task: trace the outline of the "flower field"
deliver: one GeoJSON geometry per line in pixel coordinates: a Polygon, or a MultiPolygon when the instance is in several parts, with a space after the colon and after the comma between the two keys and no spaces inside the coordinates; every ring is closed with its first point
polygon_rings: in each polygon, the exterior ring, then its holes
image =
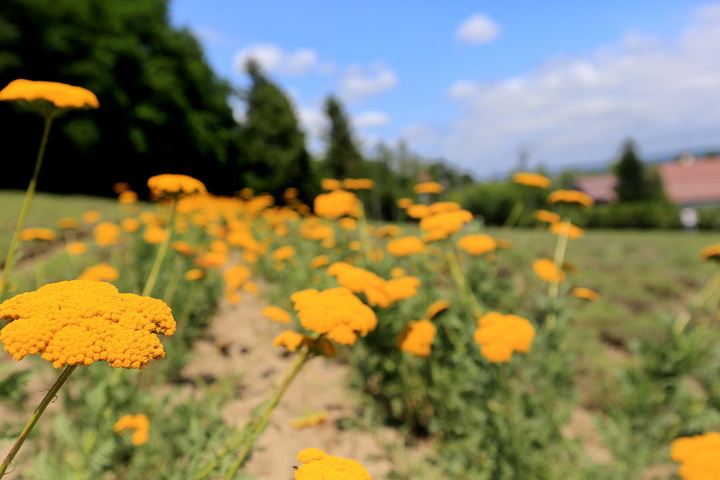
{"type": "MultiPolygon", "coordinates": [[[[324,179],[322,192],[309,206],[289,187],[280,199],[239,186],[236,197],[214,196],[199,179],[170,172],[147,179],[153,202],[138,202],[137,185],[116,184],[117,202],[34,195],[34,179],[26,195],[2,194],[18,204],[19,216],[3,211],[0,245],[7,249],[0,292],[0,339],[6,352],[0,363],[0,445],[5,455],[0,477],[50,479],[211,479],[272,478],[250,468],[255,454],[280,465],[278,479],[439,478],[481,480],[540,479],[720,479],[720,409],[718,305],[720,301],[719,238],[713,234],[584,232],[572,222],[581,209],[593,208],[591,199],[577,190],[552,190],[549,179],[537,174],[518,175],[515,181],[546,196],[534,229],[486,228],[458,203],[448,201],[439,182],[418,182],[411,197],[400,199],[407,220],[396,223],[372,222],[364,214],[373,183],[366,179],[324,179]],[[343,443],[362,431],[383,455],[382,466],[343,443]],[[344,405],[340,418],[326,390],[340,381],[344,405]],[[208,346],[216,357],[209,365],[195,366],[208,346]],[[277,417],[288,404],[294,417],[277,426],[277,417]],[[279,444],[295,444],[298,437],[307,442],[290,453],[279,444]],[[262,442],[275,429],[283,432],[272,445],[262,442]],[[332,423],[332,437],[312,434],[332,423]],[[244,396],[253,401],[232,410],[244,396]]],[[[86,93],[24,84],[0,99],[34,102],[48,127],[64,108],[97,106],[86,93]]],[[[43,143],[37,161],[36,176],[42,163],[43,143]]]]}

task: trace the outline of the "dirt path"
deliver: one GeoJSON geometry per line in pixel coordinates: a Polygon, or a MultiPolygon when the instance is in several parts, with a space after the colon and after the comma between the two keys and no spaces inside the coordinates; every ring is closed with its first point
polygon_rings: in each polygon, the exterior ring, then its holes
{"type": "MultiPolygon", "coordinates": [[[[316,358],[304,366],[273,413],[271,424],[258,442],[257,449],[247,466],[247,472],[260,480],[289,480],[293,478],[292,466],[297,464],[295,458],[298,451],[308,447],[320,448],[331,454],[359,460],[377,480],[384,479],[393,468],[384,444],[400,442],[399,434],[389,429],[371,433],[355,429],[341,429],[337,422],[355,416],[359,405],[347,389],[347,367],[332,359],[316,358]],[[289,426],[292,419],[324,410],[328,412],[328,419],[320,425],[299,429],[289,426]]],[[[224,415],[229,424],[243,424],[252,409],[259,404],[270,387],[290,363],[293,356],[285,354],[283,349],[272,346],[272,341],[278,333],[285,329],[283,325],[269,321],[262,316],[261,311],[266,304],[261,296],[243,295],[242,303],[234,306],[224,300],[210,327],[210,339],[196,342],[191,362],[184,368],[183,375],[192,378],[207,376],[217,377],[240,376],[241,396],[227,404],[224,415]]]]}

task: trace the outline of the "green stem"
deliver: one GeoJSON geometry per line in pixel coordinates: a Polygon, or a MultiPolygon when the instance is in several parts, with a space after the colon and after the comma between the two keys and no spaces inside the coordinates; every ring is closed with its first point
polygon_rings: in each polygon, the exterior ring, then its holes
{"type": "Polygon", "coordinates": [[[55,115],[54,113],[47,113],[44,118],[44,129],[33,173],[24,198],[16,226],[5,259],[2,275],[2,279],[0,279],[0,301],[4,300],[7,289],[14,264],[14,259],[19,242],[20,233],[25,225],[31,201],[35,192],[38,178],[48,141],[52,121],[55,115]]]}
{"type": "Polygon", "coordinates": [[[176,213],[176,200],[172,200],[170,216],[167,228],[167,234],[159,247],[151,270],[143,291],[142,296],[150,296],[158,277],[162,263],[167,252],[173,232],[176,213]]]}
{"type": "Polygon", "coordinates": [[[18,452],[23,443],[49,404],[53,399],[58,391],[76,368],[76,365],[69,365],[63,371],[42,400],[36,409],[28,422],[16,440],[11,449],[0,466],[0,479],[4,476],[8,467],[18,452]]]}
{"type": "Polygon", "coordinates": [[[368,225],[363,203],[358,199],[359,207],[358,223],[359,223],[358,227],[361,245],[362,252],[364,257],[366,261],[370,261],[369,260],[370,245],[368,235],[368,225]]]}
{"type": "Polygon", "coordinates": [[[519,199],[514,205],[510,213],[503,226],[503,229],[509,229],[513,227],[519,218],[521,213],[524,209],[524,202],[519,199]]]}
{"type": "Polygon", "coordinates": [[[706,283],[700,291],[690,303],[690,309],[683,312],[678,315],[675,321],[674,326],[676,333],[682,332],[692,318],[693,311],[705,305],[720,287],[720,272],[716,272],[706,283]]]}
{"type": "MultiPolygon", "coordinates": [[[[565,218],[561,224],[561,228],[555,250],[553,260],[556,267],[561,271],[563,265],[568,243],[568,237],[570,226],[570,222],[569,218],[565,218]]],[[[556,300],[559,292],[560,279],[551,282],[548,291],[548,296],[553,303],[556,300]]],[[[548,314],[546,325],[551,330],[555,328],[557,320],[557,316],[554,311],[548,314]]]]}

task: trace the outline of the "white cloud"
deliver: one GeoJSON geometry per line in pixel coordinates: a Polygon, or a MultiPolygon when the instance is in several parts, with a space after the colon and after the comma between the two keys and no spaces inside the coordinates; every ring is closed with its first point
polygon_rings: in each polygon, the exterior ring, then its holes
{"type": "Polygon", "coordinates": [[[276,73],[294,76],[300,76],[311,72],[318,62],[318,57],[316,52],[311,49],[300,49],[293,52],[285,52],[279,47],[273,44],[256,44],[240,51],[235,56],[234,62],[237,72],[244,72],[246,62],[251,58],[255,59],[265,71],[272,73],[276,73]]]}
{"type": "Polygon", "coordinates": [[[501,30],[500,26],[490,18],[483,14],[474,14],[460,24],[455,33],[456,40],[468,43],[488,43],[493,41],[500,34],[501,30]]]}
{"type": "Polygon", "coordinates": [[[385,125],[390,122],[390,117],[386,113],[378,111],[366,111],[354,116],[352,120],[354,127],[359,129],[377,127],[385,125]]]}
{"type": "Polygon", "coordinates": [[[455,121],[444,125],[416,126],[406,132],[408,140],[421,142],[427,152],[440,155],[477,171],[494,172],[508,169],[515,161],[519,145],[528,145],[531,163],[540,161],[550,165],[577,165],[583,162],[608,161],[615,157],[623,139],[632,136],[645,152],[663,153],[698,146],[718,145],[720,137],[720,2],[697,10],[692,23],[678,36],[664,40],[650,39],[635,33],[627,34],[615,44],[572,58],[554,59],[523,75],[491,82],[455,81],[446,92],[448,98],[458,103],[459,115],[455,121]]]}
{"type": "Polygon", "coordinates": [[[384,93],[396,86],[397,82],[397,76],[388,66],[382,63],[377,63],[368,67],[352,66],[347,69],[340,80],[339,91],[341,97],[348,102],[360,102],[370,97],[384,93]]]}

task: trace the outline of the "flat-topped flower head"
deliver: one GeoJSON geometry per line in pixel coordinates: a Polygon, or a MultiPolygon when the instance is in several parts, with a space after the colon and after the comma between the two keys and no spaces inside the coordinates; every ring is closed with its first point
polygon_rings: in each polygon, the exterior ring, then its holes
{"type": "Polygon", "coordinates": [[[469,234],[462,237],[458,241],[458,247],[463,250],[472,255],[483,255],[483,254],[495,251],[498,247],[497,242],[494,238],[484,234],[469,234]]]}
{"type": "Polygon", "coordinates": [[[315,214],[322,217],[334,219],[344,216],[358,217],[360,212],[360,203],[357,197],[354,193],[345,190],[337,189],[325,194],[321,194],[315,197],[313,205],[315,214]]]}
{"type": "Polygon", "coordinates": [[[15,360],[20,360],[27,355],[39,354],[56,368],[61,368],[67,365],[89,365],[98,361],[106,361],[114,367],[143,369],[151,359],[165,357],[164,347],[155,333],[171,335],[175,332],[176,324],[169,307],[162,300],[131,294],[122,294],[110,283],[79,280],[72,280],[48,284],[33,292],[23,293],[11,298],[0,304],[0,318],[11,320],[0,332],[0,341],[15,360]]]}
{"type": "Polygon", "coordinates": [[[11,82],[4,88],[0,92],[0,100],[5,101],[17,101],[34,103],[41,102],[47,102],[58,108],[67,108],[80,109],[99,108],[99,103],[97,97],[90,91],[81,87],[66,84],[57,82],[39,81],[35,81],[23,79],[18,79],[11,82]]]}
{"type": "Polygon", "coordinates": [[[418,237],[410,235],[412,236],[406,236],[394,239],[388,242],[386,246],[388,252],[397,257],[402,257],[411,255],[417,253],[421,253],[425,248],[425,243],[418,237]]]}
{"type": "Polygon", "coordinates": [[[322,450],[315,448],[308,448],[299,452],[296,459],[303,464],[296,469],[294,477],[295,480],[372,480],[371,476],[363,466],[357,461],[350,459],[328,455],[322,450]]]}
{"type": "Polygon", "coordinates": [[[111,282],[117,280],[119,276],[119,272],[109,264],[105,263],[102,263],[90,266],[85,269],[78,278],[78,280],[97,281],[97,282],[104,281],[111,282]]]}
{"type": "Polygon", "coordinates": [[[565,277],[564,271],[560,268],[550,259],[542,258],[534,261],[532,267],[537,276],[543,280],[549,282],[562,282],[565,277]]]}
{"type": "Polygon", "coordinates": [[[714,244],[704,247],[701,251],[699,255],[702,260],[709,260],[720,261],[720,243],[714,244]]]}
{"type": "Polygon", "coordinates": [[[30,241],[34,240],[51,241],[55,240],[55,233],[52,229],[36,227],[32,227],[30,228],[26,228],[21,231],[20,236],[21,241],[30,241]]]}
{"type": "Polygon", "coordinates": [[[514,315],[504,315],[497,312],[490,312],[478,319],[478,327],[474,335],[474,340],[480,347],[482,356],[494,363],[508,362],[511,358],[513,352],[528,353],[535,335],[535,329],[527,319],[514,315]]]}
{"type": "Polygon", "coordinates": [[[328,338],[342,344],[353,345],[358,336],[364,336],[370,331],[376,329],[377,323],[375,313],[348,289],[343,287],[339,287],[320,291],[313,289],[307,289],[294,293],[291,298],[301,324],[304,328],[322,334],[326,334],[328,338]]]}
{"type": "Polygon", "coordinates": [[[551,185],[551,180],[543,175],[535,173],[519,172],[514,174],[512,178],[513,182],[523,185],[528,186],[540,188],[547,188],[551,185]]]}
{"type": "Polygon", "coordinates": [[[561,221],[561,217],[557,213],[542,209],[534,211],[534,218],[539,221],[545,222],[551,224],[561,221]]]}
{"type": "Polygon", "coordinates": [[[579,227],[568,222],[556,222],[550,225],[550,230],[553,234],[560,235],[564,235],[571,239],[575,239],[580,238],[584,235],[584,231],[579,227]]]}
{"type": "Polygon", "coordinates": [[[127,430],[133,431],[131,439],[133,445],[138,446],[147,442],[149,437],[149,420],[147,416],[143,414],[139,414],[135,415],[125,415],[119,418],[117,422],[114,424],[113,429],[116,434],[119,434],[127,430]]]}
{"type": "Polygon", "coordinates": [[[546,199],[549,204],[559,204],[578,205],[584,207],[589,207],[595,204],[593,198],[581,191],[577,190],[567,190],[562,189],[551,192],[546,199]]]}
{"type": "Polygon", "coordinates": [[[672,442],[670,455],[673,460],[681,464],[679,471],[680,477],[684,480],[714,480],[720,478],[720,463],[718,460],[720,453],[720,432],[709,432],[704,434],[691,437],[681,437],[676,439],[672,442]]]}
{"type": "Polygon", "coordinates": [[[187,175],[177,174],[161,174],[149,178],[147,184],[153,198],[160,199],[175,199],[187,196],[207,193],[205,185],[199,180],[187,175]]]}
{"type": "Polygon", "coordinates": [[[591,289],[584,287],[576,287],[571,290],[571,294],[575,297],[591,301],[597,301],[599,297],[599,293],[591,289]]]}
{"type": "Polygon", "coordinates": [[[431,352],[431,346],[437,333],[437,329],[433,323],[428,319],[424,319],[419,321],[411,321],[409,325],[402,331],[398,339],[398,345],[400,350],[414,355],[423,357],[428,356],[431,352]]]}
{"type": "Polygon", "coordinates": [[[262,309],[262,315],[269,320],[287,324],[291,322],[292,318],[289,312],[279,307],[275,306],[267,306],[262,309]]]}
{"type": "Polygon", "coordinates": [[[345,178],[342,183],[343,188],[350,190],[360,190],[364,189],[369,190],[374,187],[374,181],[370,179],[364,178],[359,178],[355,179],[351,178],[345,178]]]}
{"type": "Polygon", "coordinates": [[[415,185],[413,188],[414,193],[419,194],[437,194],[441,193],[445,188],[439,183],[431,181],[423,182],[415,185]]]}
{"type": "Polygon", "coordinates": [[[447,300],[439,300],[432,303],[426,310],[425,314],[425,318],[432,319],[436,316],[441,312],[451,307],[451,303],[447,300]]]}
{"type": "Polygon", "coordinates": [[[93,232],[96,244],[103,247],[117,244],[120,233],[120,226],[112,222],[105,221],[99,223],[94,227],[93,232]]]}

